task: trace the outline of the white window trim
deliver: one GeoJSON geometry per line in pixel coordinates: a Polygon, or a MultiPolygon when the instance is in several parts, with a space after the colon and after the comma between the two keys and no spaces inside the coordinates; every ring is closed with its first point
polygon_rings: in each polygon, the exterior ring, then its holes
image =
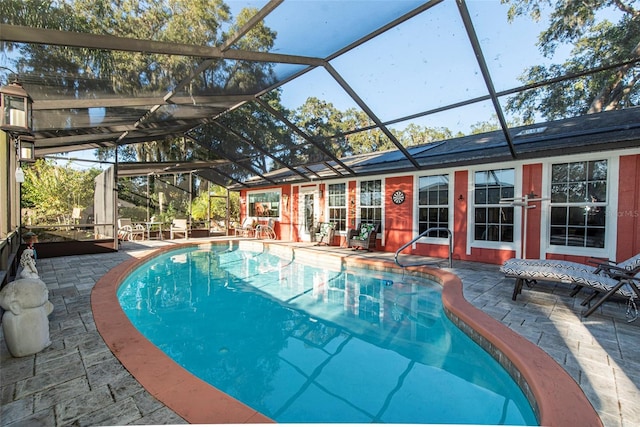
{"type": "Polygon", "coordinates": [[[282,187],[273,188],[266,188],[264,189],[247,191],[246,194],[245,213],[245,217],[253,217],[264,220],[271,219],[277,219],[277,221],[282,221],[283,208],[282,197],[282,187]],[[249,199],[251,194],[256,194],[267,193],[269,192],[274,192],[279,194],[279,213],[278,217],[260,217],[254,216],[249,214],[249,208],[250,204],[249,199]]]}
{"type": "Polygon", "coordinates": [[[542,182],[543,194],[541,222],[540,251],[540,258],[546,258],[547,254],[573,255],[611,259],[616,260],[616,248],[618,216],[619,171],[619,155],[604,155],[597,153],[593,154],[572,156],[571,158],[563,157],[543,162],[543,171],[542,182]],[[605,243],[604,248],[596,248],[550,245],[550,220],[551,174],[552,164],[572,162],[606,160],[608,165],[607,172],[607,213],[605,217],[605,243]]]}
{"type": "Polygon", "coordinates": [[[516,198],[522,196],[522,174],[523,168],[521,163],[516,164],[496,164],[480,165],[477,167],[468,169],[467,210],[467,255],[471,255],[472,248],[480,248],[500,250],[510,250],[515,251],[517,258],[521,257],[522,249],[522,208],[514,207],[513,242],[495,242],[475,240],[475,173],[479,171],[495,170],[500,169],[514,169],[514,195],[516,198]]]}
{"type": "MultiPolygon", "coordinates": [[[[381,195],[382,199],[381,208],[381,229],[383,229],[386,221],[385,214],[387,201],[385,199],[385,195],[386,179],[383,175],[379,177],[375,176],[367,177],[356,180],[355,203],[355,226],[357,227],[361,221],[360,212],[360,194],[361,182],[370,181],[381,180],[381,195]]],[[[381,247],[385,245],[384,233],[377,233],[376,238],[380,240],[381,247]]]]}
{"type": "MultiPolygon", "coordinates": [[[[424,171],[428,173],[415,174],[413,188],[413,215],[414,221],[412,229],[412,239],[416,239],[419,235],[419,182],[421,177],[434,176],[447,176],[448,180],[448,199],[447,203],[448,211],[448,219],[449,229],[452,234],[452,248],[454,244],[453,240],[455,236],[451,227],[454,222],[454,182],[455,172],[449,169],[444,171],[424,171]]],[[[439,237],[422,237],[412,244],[412,249],[416,249],[417,244],[448,245],[450,239],[439,237]]]]}
{"type": "Polygon", "coordinates": [[[337,180],[335,181],[329,181],[325,182],[325,191],[324,218],[326,218],[328,223],[330,220],[330,215],[329,217],[330,207],[328,202],[329,198],[329,186],[336,184],[345,184],[345,197],[346,205],[345,203],[346,213],[346,227],[345,231],[335,229],[335,234],[341,236],[347,236],[349,229],[349,180],[337,180]]]}

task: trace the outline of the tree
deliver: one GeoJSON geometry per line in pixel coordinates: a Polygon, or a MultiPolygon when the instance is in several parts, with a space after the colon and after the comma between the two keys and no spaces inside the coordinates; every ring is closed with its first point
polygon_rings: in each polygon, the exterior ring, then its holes
{"type": "MultiPolygon", "coordinates": [[[[491,120],[477,122],[471,126],[471,134],[478,134],[490,132],[500,130],[501,126],[498,119],[496,114],[493,114],[490,119],[491,120]]],[[[524,124],[518,119],[516,118],[507,122],[507,126],[510,128],[521,126],[524,124]]]]}
{"type": "Polygon", "coordinates": [[[636,7],[638,0],[505,0],[501,2],[511,5],[508,14],[509,19],[528,14],[535,20],[541,19],[544,9],[552,6],[549,27],[539,35],[539,48],[545,56],[551,58],[560,43],[573,43],[572,57],[563,64],[530,67],[522,74],[521,81],[526,84],[537,82],[612,64],[624,64],[611,69],[577,79],[564,80],[524,92],[509,100],[506,109],[521,114],[526,123],[537,113],[550,120],[583,114],[626,108],[640,103],[638,80],[640,76],[640,10],[636,7]],[[621,16],[616,23],[599,19],[598,12],[615,11],[611,16],[621,16]]]}
{"type": "MultiPolygon", "coordinates": [[[[0,22],[96,34],[111,34],[123,37],[206,46],[220,46],[256,13],[258,9],[243,9],[234,22],[228,5],[222,0],[161,0],[152,2],[137,0],[70,0],[59,2],[51,0],[8,0],[0,3],[0,22]]],[[[9,49],[17,48],[19,53],[13,61],[20,72],[35,71],[44,87],[57,89],[59,98],[110,96],[138,96],[146,94],[163,94],[187,77],[203,63],[203,59],[188,56],[153,54],[112,50],[87,49],[29,44],[7,44],[9,49]]],[[[273,65],[250,61],[233,61],[219,59],[208,62],[207,67],[192,78],[182,91],[189,95],[246,94],[274,83],[273,65]]],[[[190,141],[185,142],[180,138],[169,138],[135,145],[134,149],[125,151],[127,160],[134,152],[139,161],[189,160],[204,155],[209,158],[216,154],[202,152],[190,141]]],[[[276,34],[261,22],[234,43],[233,48],[268,52],[273,46],[276,34]]],[[[46,115],[49,122],[40,124],[49,127],[66,127],[91,122],[88,109],[76,109],[72,113],[78,115],[78,124],[65,122],[69,114],[46,115]]],[[[111,107],[106,109],[109,119],[129,118],[135,123],[146,111],[130,107],[111,107]]],[[[177,119],[173,113],[180,113],[180,106],[164,106],[145,118],[151,121],[166,122],[177,119]]],[[[114,152],[102,149],[99,154],[100,159],[108,159],[114,152]]]]}
{"type": "MultiPolygon", "coordinates": [[[[210,219],[218,223],[226,220],[227,210],[227,191],[224,187],[213,185],[209,191],[203,191],[192,201],[191,210],[192,219],[200,221],[206,220],[208,215],[210,215],[210,219]]],[[[239,220],[239,192],[231,192],[229,195],[229,217],[233,220],[239,220]]]]}
{"type": "MultiPolygon", "coordinates": [[[[343,121],[344,113],[339,110],[330,102],[324,101],[314,97],[309,97],[293,114],[292,121],[298,126],[303,129],[323,145],[331,153],[336,157],[340,158],[351,151],[348,145],[345,138],[332,137],[344,131],[344,126],[343,121]]],[[[315,158],[312,156],[308,158],[308,162],[321,161],[325,158],[315,158]]],[[[321,152],[317,152],[317,156],[324,156],[321,152]]]]}
{"type": "Polygon", "coordinates": [[[347,135],[348,144],[351,150],[351,154],[360,154],[391,149],[395,147],[389,139],[375,124],[365,112],[354,108],[350,108],[344,112],[343,129],[346,131],[351,131],[359,129],[365,129],[355,133],[351,133],[347,135]]]}
{"type": "Polygon", "coordinates": [[[22,207],[27,209],[32,213],[26,221],[38,224],[54,224],[60,222],[67,222],[74,208],[86,209],[93,206],[94,180],[102,171],[97,168],[82,170],[73,169],[69,163],[65,166],[57,166],[53,161],[40,159],[25,169],[25,181],[22,185],[22,207]]]}
{"type": "Polygon", "coordinates": [[[414,123],[409,123],[402,131],[393,131],[394,135],[403,146],[406,147],[421,145],[452,138],[454,134],[447,128],[431,128],[418,125],[414,123]]]}

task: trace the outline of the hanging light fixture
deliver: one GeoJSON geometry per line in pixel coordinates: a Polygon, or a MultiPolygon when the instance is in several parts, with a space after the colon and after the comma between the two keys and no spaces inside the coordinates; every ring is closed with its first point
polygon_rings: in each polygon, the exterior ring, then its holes
{"type": "MultiPolygon", "coordinates": [[[[35,140],[31,132],[32,122],[32,108],[33,100],[26,91],[21,83],[16,79],[7,85],[0,86],[0,128],[7,133],[10,139],[14,144],[16,152],[17,167],[15,171],[15,181],[22,184],[25,180],[24,170],[21,167],[21,162],[35,162],[35,140]]],[[[10,70],[5,67],[1,67],[10,70]]]]}
{"type": "Polygon", "coordinates": [[[22,85],[17,79],[9,84],[0,87],[0,128],[12,134],[31,134],[32,120],[32,107],[33,101],[22,85]]]}
{"type": "Polygon", "coordinates": [[[33,136],[29,135],[19,135],[14,137],[15,142],[17,159],[21,162],[35,162],[35,144],[33,136]]]}

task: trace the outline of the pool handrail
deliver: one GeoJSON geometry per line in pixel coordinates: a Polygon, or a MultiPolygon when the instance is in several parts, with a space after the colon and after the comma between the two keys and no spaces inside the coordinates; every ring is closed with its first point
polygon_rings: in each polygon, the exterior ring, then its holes
{"type": "Polygon", "coordinates": [[[448,267],[452,269],[452,232],[448,228],[444,227],[431,227],[426,230],[410,241],[399,248],[395,253],[394,260],[397,265],[403,268],[408,267],[429,264],[425,262],[423,263],[409,264],[401,264],[398,259],[399,253],[426,235],[433,231],[446,231],[448,235],[448,267]]]}

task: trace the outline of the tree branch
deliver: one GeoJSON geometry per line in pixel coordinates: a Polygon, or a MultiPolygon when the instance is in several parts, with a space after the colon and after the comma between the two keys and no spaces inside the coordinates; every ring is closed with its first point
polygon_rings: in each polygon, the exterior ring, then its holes
{"type": "Polygon", "coordinates": [[[617,6],[617,8],[626,13],[630,14],[634,19],[638,17],[639,15],[639,11],[626,4],[621,0],[613,0],[613,4],[617,6]]]}

